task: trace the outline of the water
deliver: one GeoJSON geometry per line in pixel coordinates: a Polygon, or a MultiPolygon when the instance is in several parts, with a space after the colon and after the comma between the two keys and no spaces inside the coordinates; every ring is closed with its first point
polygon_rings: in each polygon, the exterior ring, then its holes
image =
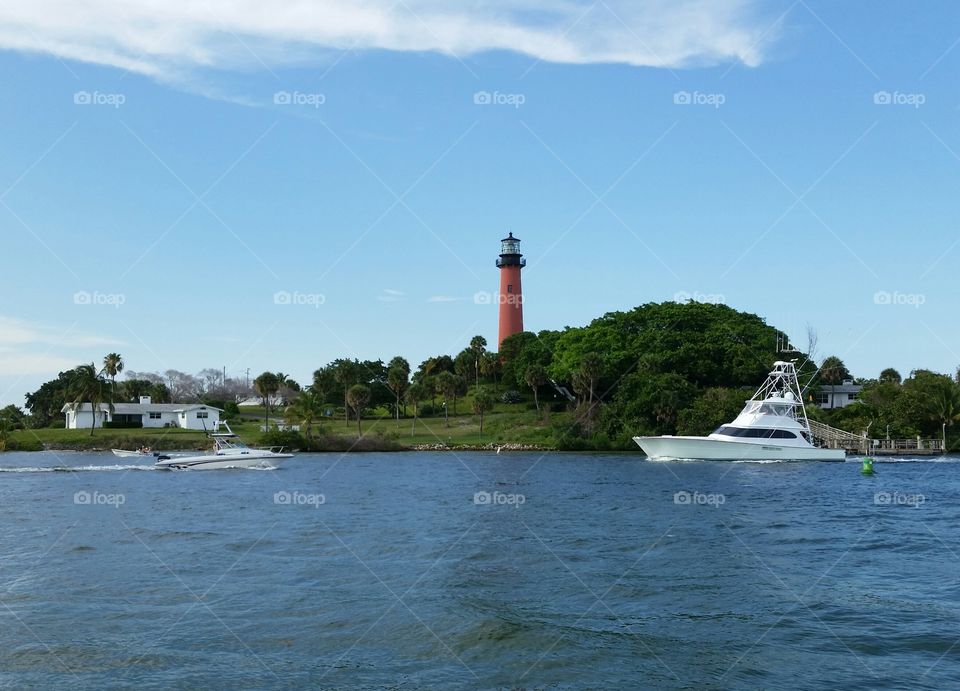
{"type": "Polygon", "coordinates": [[[164,472],[105,454],[0,454],[0,687],[104,688],[674,688],[678,689],[953,688],[960,686],[960,540],[960,458],[877,464],[877,477],[860,477],[858,463],[651,463],[634,455],[443,453],[301,455],[279,471],[164,472]]]}

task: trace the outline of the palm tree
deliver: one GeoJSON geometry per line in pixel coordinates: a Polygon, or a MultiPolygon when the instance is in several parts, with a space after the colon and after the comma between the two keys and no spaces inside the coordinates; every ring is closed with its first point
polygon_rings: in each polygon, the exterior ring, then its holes
{"type": "Polygon", "coordinates": [[[534,396],[536,409],[539,414],[540,411],[538,397],[538,388],[546,383],[546,374],[544,368],[539,365],[530,365],[524,374],[525,383],[532,389],[534,396]]]}
{"type": "Polygon", "coordinates": [[[269,372],[264,372],[253,381],[253,387],[262,399],[265,407],[265,431],[269,431],[269,418],[270,400],[279,390],[280,384],[276,374],[269,372]]]}
{"type": "Polygon", "coordinates": [[[486,351],[487,343],[486,339],[482,335],[478,335],[471,338],[469,349],[474,353],[475,363],[476,386],[479,390],[479,385],[480,363],[483,356],[486,351]]]}
{"type": "Polygon", "coordinates": [[[487,352],[482,357],[480,363],[480,368],[481,372],[485,377],[489,377],[493,379],[493,384],[495,391],[497,388],[497,377],[501,369],[502,365],[500,358],[496,353],[487,352]]]}
{"type": "Polygon", "coordinates": [[[928,414],[931,419],[947,427],[952,427],[954,423],[960,421],[960,387],[952,382],[945,380],[942,382],[938,382],[935,390],[932,394],[928,404],[928,414]]]}
{"type": "Polygon", "coordinates": [[[415,432],[415,427],[417,419],[419,403],[429,398],[430,394],[425,384],[421,382],[416,382],[407,389],[405,399],[413,406],[414,412],[411,433],[411,437],[415,432]]]}
{"type": "Polygon", "coordinates": [[[842,384],[844,380],[849,379],[850,375],[849,371],[841,359],[835,356],[827,356],[824,360],[820,367],[821,379],[825,384],[835,385],[842,384]]]}
{"type": "Polygon", "coordinates": [[[312,427],[323,417],[324,405],[322,396],[309,389],[300,393],[298,397],[290,404],[286,408],[284,413],[288,420],[295,422],[303,427],[308,444],[312,443],[312,427]]]}
{"type": "Polygon", "coordinates": [[[110,353],[104,357],[103,364],[104,366],[103,370],[111,379],[111,404],[114,400],[115,396],[115,383],[116,375],[122,372],[124,368],[124,362],[121,355],[117,353],[110,353]]]}
{"type": "Polygon", "coordinates": [[[480,422],[479,433],[482,439],[484,414],[492,410],[494,406],[495,400],[491,391],[485,387],[477,389],[472,405],[474,412],[478,414],[480,418],[480,422]]]}
{"type": "Polygon", "coordinates": [[[349,421],[349,411],[350,407],[348,399],[348,391],[350,387],[356,380],[356,368],[353,362],[346,360],[339,360],[334,363],[334,380],[344,388],[344,396],[345,421],[349,421]]]}
{"type": "Polygon", "coordinates": [[[387,378],[387,384],[390,389],[395,395],[395,413],[397,426],[399,429],[400,405],[401,396],[405,391],[408,386],[408,381],[409,371],[404,369],[400,364],[392,366],[388,371],[387,378]]]}
{"type": "Polygon", "coordinates": [[[365,408],[370,403],[371,393],[370,388],[362,384],[356,384],[349,388],[347,394],[347,400],[349,405],[354,408],[356,414],[358,427],[358,437],[362,436],[361,421],[362,415],[365,408]]]}
{"type": "MultiPolygon", "coordinates": [[[[72,403],[75,414],[79,414],[82,404],[89,402],[91,406],[92,418],[90,435],[93,436],[98,414],[102,414],[100,409],[104,402],[103,381],[93,362],[89,365],[82,365],[73,370],[67,389],[68,395],[74,399],[72,403]]],[[[114,408],[113,403],[109,402],[108,409],[112,414],[114,408]]]]}
{"type": "Polygon", "coordinates": [[[454,396],[458,385],[457,380],[457,375],[447,371],[443,371],[436,376],[436,389],[443,396],[445,419],[445,426],[449,427],[448,408],[447,403],[448,399],[454,396]]]}

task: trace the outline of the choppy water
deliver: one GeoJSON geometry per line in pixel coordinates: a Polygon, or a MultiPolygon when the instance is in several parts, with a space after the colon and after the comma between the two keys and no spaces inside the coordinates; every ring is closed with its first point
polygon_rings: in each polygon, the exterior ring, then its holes
{"type": "Polygon", "coordinates": [[[277,471],[163,472],[104,454],[0,454],[0,687],[139,688],[768,688],[960,688],[960,463],[955,459],[877,464],[877,477],[860,477],[858,464],[651,463],[635,455],[443,453],[302,455],[277,471]]]}

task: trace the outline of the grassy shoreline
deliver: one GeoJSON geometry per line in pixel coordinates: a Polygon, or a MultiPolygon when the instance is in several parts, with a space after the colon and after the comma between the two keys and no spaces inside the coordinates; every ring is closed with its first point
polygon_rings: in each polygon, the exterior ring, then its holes
{"type": "MultiPolygon", "coordinates": [[[[570,414],[538,414],[534,411],[493,412],[484,418],[484,430],[481,436],[478,416],[465,414],[451,415],[447,421],[442,417],[418,418],[416,423],[410,418],[393,419],[385,416],[365,419],[361,422],[362,436],[358,437],[357,422],[327,419],[313,430],[309,451],[326,452],[498,450],[505,451],[550,451],[559,448],[554,436],[555,426],[562,427],[570,423],[570,414]]],[[[6,451],[86,451],[118,449],[133,450],[143,446],[160,451],[209,449],[211,441],[203,431],[176,429],[97,429],[91,437],[89,429],[42,428],[19,430],[10,433],[6,451]]],[[[229,424],[245,443],[254,446],[266,443],[262,438],[263,417],[246,413],[229,424]]]]}

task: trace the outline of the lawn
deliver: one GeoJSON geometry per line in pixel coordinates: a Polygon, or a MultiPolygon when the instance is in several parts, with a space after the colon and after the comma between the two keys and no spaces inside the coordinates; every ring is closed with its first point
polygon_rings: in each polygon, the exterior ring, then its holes
{"type": "MultiPolygon", "coordinates": [[[[529,410],[525,404],[497,404],[494,410],[484,416],[484,431],[480,435],[479,416],[469,412],[469,400],[458,400],[457,415],[450,414],[448,421],[441,415],[417,419],[415,427],[412,417],[401,417],[399,424],[384,408],[368,411],[361,423],[362,434],[370,440],[380,438],[405,446],[441,444],[448,445],[518,444],[555,447],[554,426],[570,424],[570,413],[529,410]]],[[[10,437],[9,449],[38,450],[44,447],[60,449],[132,449],[148,446],[155,450],[204,449],[211,447],[211,441],[204,432],[173,428],[151,429],[97,429],[91,437],[89,429],[44,428],[14,431],[10,437]]],[[[228,423],[246,444],[256,445],[260,443],[264,421],[264,409],[244,407],[238,418],[228,423]]],[[[353,439],[357,437],[357,423],[339,418],[325,418],[314,430],[315,435],[324,434],[353,439]]],[[[283,419],[281,410],[270,412],[271,426],[283,419]]]]}

